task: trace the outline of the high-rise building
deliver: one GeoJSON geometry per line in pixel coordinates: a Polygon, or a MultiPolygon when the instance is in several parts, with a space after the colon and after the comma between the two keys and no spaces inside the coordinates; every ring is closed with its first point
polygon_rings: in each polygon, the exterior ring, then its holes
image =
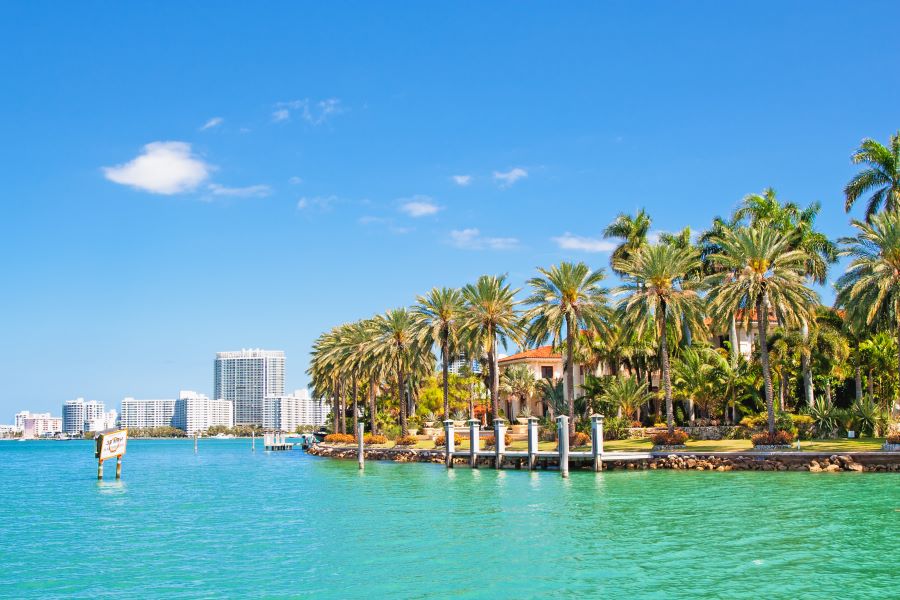
{"type": "Polygon", "coordinates": [[[127,428],[151,428],[172,426],[176,403],[176,399],[157,399],[141,400],[127,397],[122,400],[122,409],[120,419],[120,426],[127,428]]]}
{"type": "Polygon", "coordinates": [[[74,400],[65,401],[62,408],[63,431],[69,435],[80,435],[87,431],[93,431],[91,424],[105,418],[105,407],[104,403],[96,401],[86,401],[82,398],[78,398],[74,400]]]}
{"type": "Polygon", "coordinates": [[[204,432],[213,426],[233,427],[234,423],[234,407],[233,402],[226,400],[212,400],[205,395],[196,392],[183,390],[179,393],[179,397],[176,402],[173,420],[173,425],[191,435],[197,432],[204,432]]]}
{"type": "MultiPolygon", "coordinates": [[[[468,366],[472,374],[481,374],[481,363],[477,360],[468,358],[465,354],[461,354],[454,357],[449,361],[448,368],[449,373],[456,374],[458,375],[464,366],[468,366]]],[[[438,366],[440,370],[440,364],[438,366]]]]}
{"type": "Polygon", "coordinates": [[[214,398],[218,400],[228,400],[234,403],[234,423],[263,425],[263,400],[268,396],[284,396],[284,371],[285,359],[283,351],[270,351],[258,349],[230,352],[220,352],[216,354],[214,374],[214,398]]]}
{"type": "Polygon", "coordinates": [[[289,395],[271,396],[266,397],[263,402],[263,429],[287,432],[295,432],[298,426],[324,426],[328,410],[323,400],[311,398],[307,389],[300,389],[289,395]]]}

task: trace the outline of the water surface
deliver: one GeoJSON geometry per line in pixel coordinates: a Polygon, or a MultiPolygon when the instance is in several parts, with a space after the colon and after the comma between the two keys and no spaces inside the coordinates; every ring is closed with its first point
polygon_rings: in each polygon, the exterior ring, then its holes
{"type": "Polygon", "coordinates": [[[456,469],[426,464],[369,463],[362,474],[354,462],[315,458],[298,451],[279,453],[250,452],[250,440],[202,440],[195,456],[191,440],[132,440],[125,460],[123,482],[115,482],[109,464],[105,482],[97,482],[92,442],[0,442],[0,598],[106,597],[409,598],[521,598],[554,596],[684,598],[900,598],[900,477],[893,474],[824,474],[751,472],[575,472],[565,481],[557,473],[456,469]]]}

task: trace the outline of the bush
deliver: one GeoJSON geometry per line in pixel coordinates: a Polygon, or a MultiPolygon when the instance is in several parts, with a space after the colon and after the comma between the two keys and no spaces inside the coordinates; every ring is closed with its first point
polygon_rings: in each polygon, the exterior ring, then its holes
{"type": "Polygon", "coordinates": [[[791,414],[790,416],[794,430],[795,430],[798,438],[802,440],[812,439],[814,435],[816,424],[812,416],[800,414],[802,415],[791,414]]]}
{"type": "Polygon", "coordinates": [[[890,434],[889,434],[886,439],[887,443],[892,444],[900,444],[900,432],[894,432],[890,434]]]}
{"type": "Polygon", "coordinates": [[[418,441],[417,437],[410,435],[400,437],[396,441],[396,446],[413,446],[417,445],[418,441]]]}
{"type": "MultiPolygon", "coordinates": [[[[484,443],[486,448],[494,447],[496,443],[494,435],[489,435],[484,438],[484,443]]],[[[511,436],[507,431],[504,436],[504,441],[506,449],[511,443],[511,436]]]]}
{"type": "Polygon", "coordinates": [[[373,445],[386,444],[388,440],[385,435],[370,434],[372,433],[364,435],[364,444],[369,445],[373,445]]]}
{"type": "MultiPolygon", "coordinates": [[[[756,415],[746,416],[741,420],[740,425],[754,431],[761,432],[767,430],[768,426],[768,416],[766,412],[762,412],[756,415]]],[[[776,430],[780,430],[787,431],[793,434],[797,434],[797,428],[794,424],[793,418],[799,416],[784,412],[777,412],[775,415],[775,426],[776,430]]]]}
{"type": "Polygon", "coordinates": [[[651,436],[652,443],[656,446],[676,446],[685,444],[689,437],[687,433],[680,429],[676,429],[670,434],[667,430],[665,431],[656,433],[651,436]]]}
{"type": "Polygon", "coordinates": [[[754,434],[751,438],[753,446],[758,446],[763,445],[767,446],[790,445],[794,440],[794,434],[789,431],[782,430],[778,430],[773,434],[765,432],[754,434]]]}
{"type": "Polygon", "coordinates": [[[624,417],[612,417],[604,421],[604,440],[615,440],[628,439],[629,435],[630,420],[624,417]]]}
{"type": "MultiPolygon", "coordinates": [[[[435,447],[442,447],[446,446],[446,439],[445,434],[440,434],[442,435],[437,436],[435,440],[435,447]]],[[[454,444],[457,449],[461,444],[461,438],[458,434],[454,434],[454,444]]]]}
{"type": "Polygon", "coordinates": [[[588,434],[581,432],[576,432],[574,438],[572,442],[572,447],[591,445],[591,438],[588,434]]]}
{"type": "Polygon", "coordinates": [[[344,444],[351,444],[356,442],[356,439],[353,435],[337,433],[333,433],[325,436],[325,442],[331,443],[344,444]]]}

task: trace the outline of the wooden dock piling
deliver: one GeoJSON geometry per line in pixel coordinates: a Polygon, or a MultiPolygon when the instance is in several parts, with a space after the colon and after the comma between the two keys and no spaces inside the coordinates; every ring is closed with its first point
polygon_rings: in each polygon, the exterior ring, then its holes
{"type": "Polygon", "coordinates": [[[603,427],[604,415],[593,414],[591,418],[593,470],[596,472],[602,471],[603,445],[603,427]]]}
{"type": "Polygon", "coordinates": [[[563,478],[568,478],[569,474],[569,439],[568,416],[564,415],[557,416],[558,442],[559,466],[560,473],[563,478]]]}
{"type": "Polygon", "coordinates": [[[445,455],[445,466],[448,468],[453,468],[453,454],[455,451],[455,439],[454,420],[448,419],[443,422],[444,424],[446,448],[445,455]]]}
{"type": "Polygon", "coordinates": [[[364,423],[360,422],[357,428],[358,456],[358,466],[359,470],[364,470],[365,455],[364,452],[364,423]]]}
{"type": "Polygon", "coordinates": [[[476,419],[469,419],[469,436],[470,442],[469,463],[471,468],[477,468],[477,455],[480,445],[480,422],[476,419]]]}

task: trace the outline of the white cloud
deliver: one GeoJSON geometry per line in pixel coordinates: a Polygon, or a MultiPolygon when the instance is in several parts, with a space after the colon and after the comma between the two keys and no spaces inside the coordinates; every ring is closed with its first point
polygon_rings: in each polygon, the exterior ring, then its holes
{"type": "Polygon", "coordinates": [[[505,172],[494,171],[493,176],[494,180],[500,182],[501,187],[509,187],[517,181],[528,176],[528,172],[522,168],[517,167],[505,172]]]}
{"type": "Polygon", "coordinates": [[[418,218],[435,214],[442,208],[435,203],[427,196],[416,196],[410,199],[402,201],[400,211],[414,218],[418,218]]]}
{"type": "Polygon", "coordinates": [[[223,123],[225,120],[221,117],[213,117],[206,122],[200,129],[201,131],[211,129],[217,127],[223,123]]]}
{"type": "Polygon", "coordinates": [[[467,186],[471,183],[472,179],[472,175],[455,175],[451,178],[457,185],[462,186],[467,186]]]}
{"type": "Polygon", "coordinates": [[[295,176],[293,176],[288,179],[289,183],[293,185],[297,185],[303,183],[303,179],[299,177],[295,176]]]}
{"type": "Polygon", "coordinates": [[[326,211],[330,209],[338,200],[337,196],[333,195],[329,196],[303,197],[298,200],[297,207],[298,210],[309,210],[326,211]]]}
{"type": "Polygon", "coordinates": [[[319,125],[323,123],[330,117],[344,112],[340,99],[334,98],[324,100],[312,101],[308,99],[279,102],[275,104],[275,109],[272,114],[272,118],[274,122],[282,122],[290,119],[294,111],[299,111],[304,120],[313,125],[319,125]]]}
{"type": "Polygon", "coordinates": [[[215,183],[209,184],[208,189],[213,195],[220,196],[247,197],[263,197],[268,196],[271,192],[270,186],[262,184],[243,187],[227,187],[215,183]]]}
{"type": "Polygon", "coordinates": [[[487,249],[496,250],[505,250],[515,248],[518,244],[518,239],[510,237],[488,237],[482,236],[479,229],[475,228],[467,228],[460,230],[454,230],[450,232],[451,243],[458,248],[473,250],[487,249]]]}
{"type": "Polygon", "coordinates": [[[110,167],[103,167],[105,178],[113,182],[158,194],[170,195],[192,191],[209,177],[212,167],[192,153],[190,143],[173,141],[158,142],[147,143],[143,148],[143,153],[126,163],[110,167]]]}
{"type": "Polygon", "coordinates": [[[561,236],[552,238],[561,249],[571,250],[575,250],[594,253],[599,252],[609,252],[615,249],[616,243],[603,239],[585,237],[579,236],[566,232],[561,236]]]}

